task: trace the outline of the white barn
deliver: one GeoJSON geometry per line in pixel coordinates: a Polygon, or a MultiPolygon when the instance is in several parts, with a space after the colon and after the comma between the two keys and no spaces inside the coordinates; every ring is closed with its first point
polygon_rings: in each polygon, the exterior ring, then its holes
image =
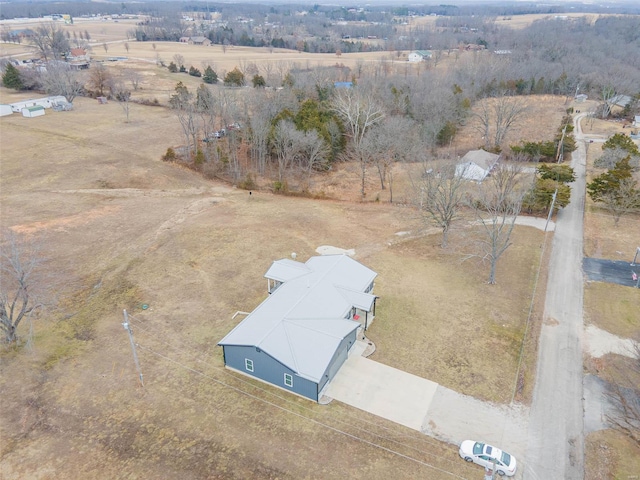
{"type": "Polygon", "coordinates": [[[6,104],[0,104],[0,116],[5,116],[10,115],[14,112],[13,111],[10,105],[6,104]]]}
{"type": "Polygon", "coordinates": [[[460,161],[456,166],[456,175],[472,181],[481,182],[489,175],[500,159],[500,155],[490,153],[481,149],[477,150],[469,151],[460,161]]]}

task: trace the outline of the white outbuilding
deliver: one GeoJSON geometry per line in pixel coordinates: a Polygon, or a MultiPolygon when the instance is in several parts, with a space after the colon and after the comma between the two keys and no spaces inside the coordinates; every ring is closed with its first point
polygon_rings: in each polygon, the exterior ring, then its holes
{"type": "Polygon", "coordinates": [[[45,111],[44,107],[40,106],[34,106],[30,107],[27,107],[22,109],[22,115],[25,117],[31,118],[45,115],[45,111]]]}
{"type": "Polygon", "coordinates": [[[0,116],[5,116],[10,115],[14,112],[13,111],[10,105],[4,104],[0,104],[0,116]]]}

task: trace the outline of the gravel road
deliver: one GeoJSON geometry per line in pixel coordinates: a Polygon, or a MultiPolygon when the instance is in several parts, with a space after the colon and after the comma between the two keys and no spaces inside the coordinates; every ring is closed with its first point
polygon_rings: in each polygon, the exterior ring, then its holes
{"type": "Polygon", "coordinates": [[[581,268],[583,253],[583,219],[585,195],[586,152],[579,125],[580,115],[575,119],[578,149],[572,154],[572,166],[576,174],[576,180],[571,186],[571,203],[558,214],[551,256],[543,324],[540,337],[536,384],[530,413],[529,436],[524,479],[557,479],[576,480],[584,478],[584,421],[582,356],[583,316],[583,280],[581,268]]]}

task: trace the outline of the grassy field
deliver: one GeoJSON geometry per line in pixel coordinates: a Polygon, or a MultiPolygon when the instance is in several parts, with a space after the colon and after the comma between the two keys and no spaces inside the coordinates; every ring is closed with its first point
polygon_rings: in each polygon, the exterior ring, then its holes
{"type": "MultiPolygon", "coordinates": [[[[379,273],[375,293],[380,296],[376,319],[368,333],[378,346],[373,359],[430,379],[463,393],[498,402],[510,401],[544,237],[540,231],[517,226],[513,244],[498,265],[498,285],[487,286],[488,267],[474,259],[464,261],[474,232],[462,226],[452,234],[452,248],[442,252],[438,235],[421,235],[424,228],[410,208],[389,204],[373,175],[369,177],[367,202],[358,202],[358,167],[344,164],[316,183],[332,199],[323,201],[277,196],[259,191],[252,195],[159,160],[168,146],[181,144],[178,121],[168,109],[133,104],[129,124],[118,104],[78,98],[73,112],[50,112],[34,120],[15,115],[0,118],[0,179],[0,224],[43,244],[59,307],[35,319],[33,349],[5,350],[0,357],[0,385],[5,403],[0,418],[2,478],[51,478],[63,470],[66,478],[390,478],[451,478],[450,472],[468,479],[478,474],[458,458],[456,448],[335,402],[323,407],[226,371],[216,343],[239,321],[230,319],[236,310],[250,311],[267,296],[263,276],[272,261],[295,253],[304,261],[322,244],[356,249],[356,258],[379,273]],[[145,382],[144,389],[139,386],[126,333],[121,325],[123,308],[130,312],[145,382]]],[[[154,65],[157,53],[167,61],[177,52],[194,64],[210,61],[227,70],[241,61],[337,62],[336,55],[318,56],[294,52],[206,47],[131,42],[128,55],[122,43],[109,44],[107,52],[94,45],[95,55],[131,57],[112,68],[133,67],[146,74],[140,96],[169,96],[177,77],[154,65]]],[[[565,107],[561,98],[530,98],[533,111],[508,141],[546,139],[554,135],[565,107]]],[[[538,326],[545,284],[543,268],[525,350],[524,402],[532,386],[538,326]]],[[[467,125],[452,146],[451,154],[477,147],[481,138],[467,125]]],[[[100,25],[87,26],[96,40],[115,41],[121,36],[100,25]]],[[[397,173],[396,199],[410,198],[408,173],[397,173]]],[[[7,103],[34,96],[0,89],[0,102],[7,103]]],[[[342,54],[340,63],[358,60],[342,54]]]]}
{"type": "MultiPolygon", "coordinates": [[[[73,112],[52,112],[33,120],[16,115],[1,118],[2,225],[43,243],[61,307],[36,319],[33,351],[3,352],[1,385],[7,405],[2,414],[2,471],[5,478],[44,478],[64,466],[67,478],[131,476],[198,478],[310,478],[314,476],[364,478],[411,477],[418,471],[430,478],[449,478],[435,467],[467,477],[475,472],[457,459],[456,449],[336,403],[324,408],[225,372],[216,342],[236,324],[233,312],[253,309],[266,295],[262,276],[272,260],[296,253],[302,260],[314,254],[315,247],[326,244],[356,249],[356,258],[379,272],[379,312],[370,333],[378,347],[375,359],[416,373],[468,394],[505,402],[507,396],[487,384],[508,388],[515,380],[515,367],[542,234],[524,227],[516,233],[516,243],[503,258],[495,288],[484,284],[487,267],[472,261],[460,263],[462,252],[441,253],[437,238],[425,237],[405,241],[395,233],[423,229],[410,209],[381,202],[354,203],[337,200],[318,201],[277,196],[259,192],[255,195],[205,180],[194,172],[159,161],[167,145],[179,142],[178,123],[167,109],[134,105],[129,124],[117,104],[100,105],[94,100],[78,98],[73,112]],[[129,344],[121,325],[123,307],[131,312],[146,388],[137,386],[129,344]],[[461,354],[451,334],[457,330],[477,346],[461,354]],[[411,458],[380,450],[379,444],[411,458]],[[487,341],[500,355],[488,355],[487,341]]],[[[23,97],[0,89],[2,102],[23,97]]]]}

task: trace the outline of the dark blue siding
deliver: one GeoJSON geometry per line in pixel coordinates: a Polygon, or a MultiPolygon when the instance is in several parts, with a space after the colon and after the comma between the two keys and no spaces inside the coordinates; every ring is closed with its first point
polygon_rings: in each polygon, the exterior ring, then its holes
{"type": "Polygon", "coordinates": [[[318,388],[316,383],[306,379],[297,376],[296,373],[265,353],[255,348],[257,347],[223,345],[225,362],[230,367],[243,372],[280,387],[316,401],[318,400],[317,396],[318,388]],[[293,376],[293,387],[289,387],[284,384],[284,374],[287,373],[293,376]],[[245,359],[253,360],[254,372],[246,371],[245,365],[245,359]]]}
{"type": "Polygon", "coordinates": [[[348,350],[355,344],[357,331],[355,329],[353,332],[343,339],[340,345],[336,351],[319,385],[319,390],[322,390],[326,383],[332,379],[346,360],[348,355],[348,350]]]}

